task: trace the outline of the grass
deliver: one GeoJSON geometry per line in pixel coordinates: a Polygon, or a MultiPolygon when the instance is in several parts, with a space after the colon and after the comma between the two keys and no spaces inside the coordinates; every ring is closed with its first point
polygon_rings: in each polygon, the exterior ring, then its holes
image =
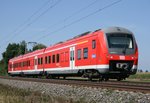
{"type": "Polygon", "coordinates": [[[85,103],[84,100],[80,100],[75,102],[71,99],[68,99],[68,100],[62,97],[54,97],[49,95],[43,94],[39,92],[33,92],[29,90],[20,89],[16,88],[13,88],[9,86],[5,86],[0,84],[0,103],[85,103]]]}
{"type": "Polygon", "coordinates": [[[8,86],[0,85],[0,102],[3,103],[49,103],[50,100],[51,102],[51,98],[48,97],[48,96],[41,94],[37,92],[33,92],[20,89],[14,88],[8,86]]]}
{"type": "Polygon", "coordinates": [[[150,72],[146,73],[136,73],[135,75],[131,75],[127,80],[136,81],[142,81],[146,82],[144,81],[150,82],[150,72]]]}

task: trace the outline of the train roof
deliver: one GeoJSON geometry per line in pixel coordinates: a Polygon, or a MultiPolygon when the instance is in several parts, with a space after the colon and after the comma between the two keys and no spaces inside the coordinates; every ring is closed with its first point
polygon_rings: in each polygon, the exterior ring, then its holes
{"type": "Polygon", "coordinates": [[[131,31],[125,28],[121,27],[107,27],[109,28],[105,28],[101,30],[105,33],[117,33],[115,32],[119,33],[122,33],[133,34],[131,31]]]}

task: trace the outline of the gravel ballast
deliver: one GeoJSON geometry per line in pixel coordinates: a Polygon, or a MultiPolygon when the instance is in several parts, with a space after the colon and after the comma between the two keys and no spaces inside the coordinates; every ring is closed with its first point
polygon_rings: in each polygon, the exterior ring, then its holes
{"type": "Polygon", "coordinates": [[[36,82],[22,81],[16,80],[0,79],[0,84],[7,85],[18,88],[23,89],[34,91],[38,91],[44,94],[50,95],[53,97],[62,97],[67,100],[78,101],[83,101],[87,103],[150,103],[150,94],[145,94],[138,92],[137,93],[135,92],[123,91],[113,90],[97,88],[83,87],[78,86],[62,85],[58,84],[42,83],[36,82]]]}

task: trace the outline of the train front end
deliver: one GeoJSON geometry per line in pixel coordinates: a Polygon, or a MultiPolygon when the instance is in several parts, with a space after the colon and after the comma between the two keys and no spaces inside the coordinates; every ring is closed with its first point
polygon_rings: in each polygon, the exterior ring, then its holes
{"type": "Polygon", "coordinates": [[[132,32],[124,28],[116,27],[109,27],[111,28],[103,29],[103,31],[105,36],[104,36],[106,43],[107,50],[106,57],[107,61],[109,65],[108,75],[107,73],[105,76],[105,78],[111,78],[121,80],[126,78],[130,76],[128,75],[135,74],[137,70],[138,60],[138,49],[134,36],[132,32]]]}

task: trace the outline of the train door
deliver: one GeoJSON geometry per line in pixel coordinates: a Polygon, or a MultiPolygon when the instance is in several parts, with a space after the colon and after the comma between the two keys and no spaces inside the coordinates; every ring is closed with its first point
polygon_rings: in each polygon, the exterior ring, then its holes
{"type": "Polygon", "coordinates": [[[37,56],[35,56],[34,59],[34,69],[37,70],[37,56]]]}
{"type": "Polygon", "coordinates": [[[73,69],[75,68],[75,47],[70,47],[70,68],[73,69]]]}

